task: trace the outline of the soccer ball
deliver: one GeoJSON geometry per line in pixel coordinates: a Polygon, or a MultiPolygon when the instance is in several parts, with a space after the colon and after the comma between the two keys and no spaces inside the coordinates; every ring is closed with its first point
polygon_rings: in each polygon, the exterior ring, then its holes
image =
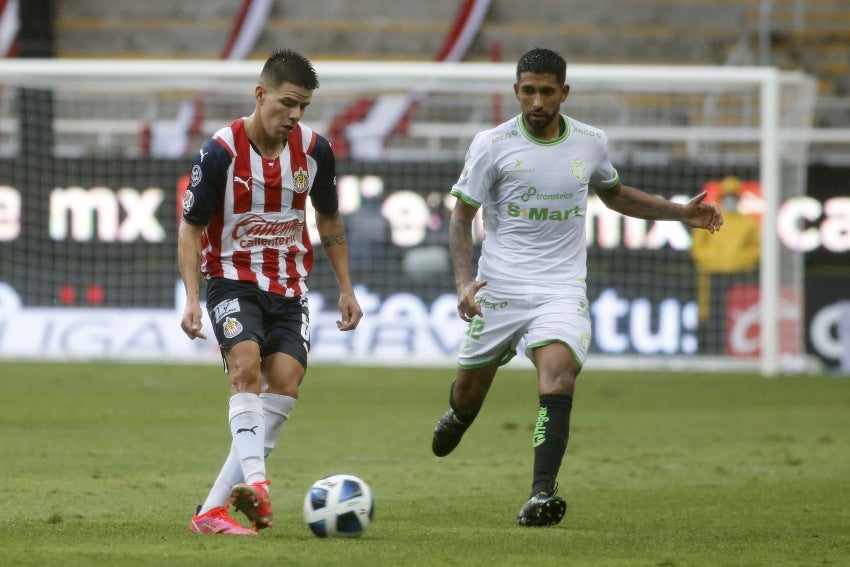
{"type": "Polygon", "coordinates": [[[315,535],[322,538],[329,537],[358,537],[370,526],[374,511],[374,500],[370,487],[359,477],[349,474],[334,474],[317,481],[311,486],[305,496],[303,511],[304,520],[315,535]]]}

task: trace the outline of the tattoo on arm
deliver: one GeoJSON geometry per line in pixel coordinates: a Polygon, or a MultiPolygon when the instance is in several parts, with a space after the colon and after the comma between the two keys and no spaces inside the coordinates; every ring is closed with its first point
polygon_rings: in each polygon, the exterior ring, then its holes
{"type": "Polygon", "coordinates": [[[321,236],[321,241],[324,248],[329,248],[333,246],[342,245],[346,245],[346,237],[344,232],[332,234],[321,236]]]}
{"type": "Polygon", "coordinates": [[[465,281],[472,278],[471,261],[472,244],[471,227],[471,220],[459,220],[451,219],[449,226],[449,247],[451,260],[456,281],[465,281]]]}
{"type": "Polygon", "coordinates": [[[325,249],[335,246],[346,245],[346,233],[344,223],[339,211],[329,215],[325,215],[317,212],[316,216],[320,237],[320,241],[325,249]]]}

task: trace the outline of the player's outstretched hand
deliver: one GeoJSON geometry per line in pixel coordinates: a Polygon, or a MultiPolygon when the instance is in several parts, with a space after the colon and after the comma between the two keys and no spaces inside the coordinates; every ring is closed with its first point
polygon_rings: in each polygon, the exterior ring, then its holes
{"type": "Polygon", "coordinates": [[[487,280],[482,280],[478,281],[470,281],[460,285],[458,288],[458,313],[461,319],[468,322],[475,316],[483,316],[483,312],[481,306],[476,302],[475,298],[479,290],[487,284],[487,280]]]}
{"type": "Polygon", "coordinates": [[[336,322],[338,329],[342,331],[347,331],[355,329],[362,318],[363,314],[358,302],[353,294],[341,294],[339,300],[338,305],[341,315],[341,319],[336,322]]]}
{"type": "Polygon", "coordinates": [[[711,234],[719,231],[724,221],[722,213],[720,209],[716,204],[704,201],[707,195],[707,191],[703,191],[691,199],[684,207],[682,214],[682,221],[691,227],[707,229],[711,234]]]}

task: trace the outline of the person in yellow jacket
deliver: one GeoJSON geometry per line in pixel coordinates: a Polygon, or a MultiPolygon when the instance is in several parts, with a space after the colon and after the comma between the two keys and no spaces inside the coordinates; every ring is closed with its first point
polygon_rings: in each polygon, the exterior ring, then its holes
{"type": "Polygon", "coordinates": [[[710,236],[706,231],[693,231],[691,252],[698,272],[698,295],[700,350],[704,352],[723,352],[726,316],[724,306],[726,293],[731,285],[754,283],[758,272],[761,244],[759,223],[754,217],[740,212],[738,207],[741,194],[741,181],[731,174],[721,181],[720,205],[725,219],[723,230],[710,236]]]}

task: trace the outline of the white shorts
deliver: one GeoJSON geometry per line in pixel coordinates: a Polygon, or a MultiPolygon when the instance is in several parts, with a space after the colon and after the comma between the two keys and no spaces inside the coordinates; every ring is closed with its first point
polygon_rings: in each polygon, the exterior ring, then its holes
{"type": "Polygon", "coordinates": [[[579,365],[584,364],[591,341],[591,322],[587,298],[583,289],[570,290],[571,294],[548,294],[520,295],[494,291],[483,288],[475,298],[483,310],[483,317],[474,317],[467,326],[458,357],[458,365],[462,368],[477,368],[496,363],[503,365],[515,356],[519,345],[523,342],[526,356],[534,362],[533,349],[555,342],[561,342],[569,348],[579,365]]]}

